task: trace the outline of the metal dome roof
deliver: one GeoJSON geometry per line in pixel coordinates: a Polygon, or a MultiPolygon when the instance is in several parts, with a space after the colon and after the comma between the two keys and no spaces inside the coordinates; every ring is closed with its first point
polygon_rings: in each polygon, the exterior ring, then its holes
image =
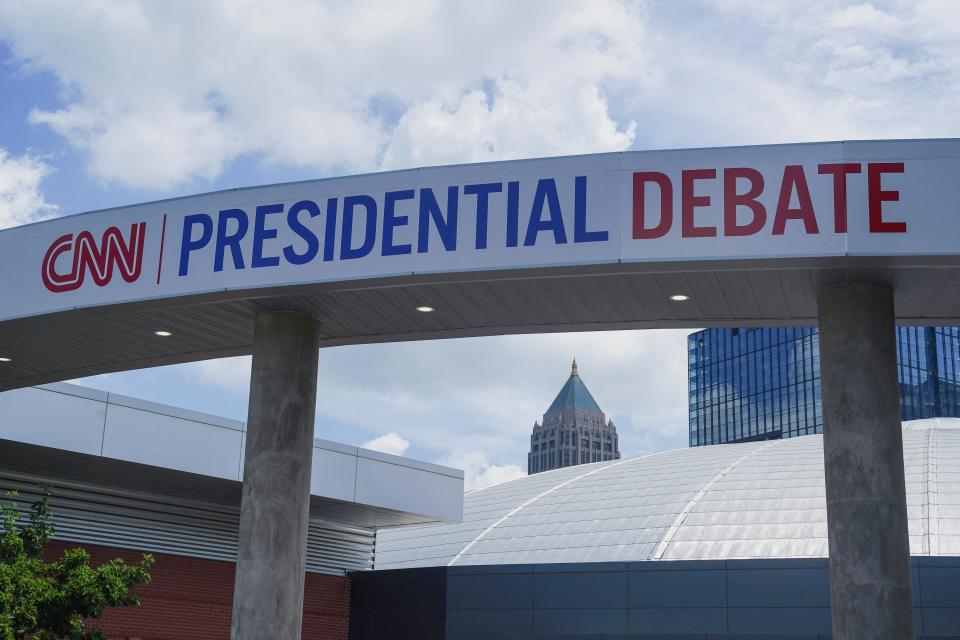
{"type": "MultiPolygon", "coordinates": [[[[827,557],[827,541],[822,436],[812,435],[791,439],[682,449],[622,460],[582,465],[541,473],[465,494],[463,523],[382,529],[378,534],[375,567],[381,569],[422,566],[577,562],[758,558],[827,557]]],[[[911,553],[915,555],[960,556],[960,419],[937,418],[904,423],[904,450],[911,553]]]]}

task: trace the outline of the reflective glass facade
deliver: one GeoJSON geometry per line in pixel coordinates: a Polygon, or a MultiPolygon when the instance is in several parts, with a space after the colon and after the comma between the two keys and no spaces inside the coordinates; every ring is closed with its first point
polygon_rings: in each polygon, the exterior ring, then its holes
{"type": "MultiPolygon", "coordinates": [[[[823,432],[820,393],[819,339],[816,328],[788,327],[752,329],[709,329],[688,336],[689,389],[689,446],[783,438],[823,432]]],[[[901,327],[896,330],[902,419],[907,420],[930,417],[960,417],[960,330],[955,327],[901,327]]]]}

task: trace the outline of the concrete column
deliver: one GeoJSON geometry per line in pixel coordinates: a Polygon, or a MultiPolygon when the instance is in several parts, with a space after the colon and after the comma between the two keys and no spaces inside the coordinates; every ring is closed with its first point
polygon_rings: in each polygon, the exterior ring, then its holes
{"type": "Polygon", "coordinates": [[[317,378],[319,335],[316,321],[308,315],[290,312],[262,312],[256,318],[245,451],[238,559],[235,583],[232,619],[232,640],[262,640],[266,638],[300,639],[301,634],[306,546],[317,378]]]}
{"type": "Polygon", "coordinates": [[[824,443],[833,639],[911,640],[915,638],[899,399],[893,295],[889,287],[871,284],[846,284],[826,287],[818,295],[824,443]]]}

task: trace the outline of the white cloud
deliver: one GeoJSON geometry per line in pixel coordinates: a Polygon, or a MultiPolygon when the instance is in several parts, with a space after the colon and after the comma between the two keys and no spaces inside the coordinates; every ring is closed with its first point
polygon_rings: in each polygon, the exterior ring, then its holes
{"type": "Polygon", "coordinates": [[[51,172],[51,167],[35,156],[28,154],[18,157],[10,156],[4,149],[0,148],[0,229],[25,224],[53,214],[56,210],[55,206],[46,202],[40,188],[43,178],[51,172]]]}
{"type": "Polygon", "coordinates": [[[146,187],[162,187],[180,182],[188,177],[193,180],[209,180],[219,176],[229,155],[230,144],[217,123],[217,115],[210,110],[183,110],[177,105],[145,105],[143,109],[121,113],[89,112],[78,106],[55,112],[33,111],[29,119],[32,123],[49,125],[72,143],[90,151],[91,173],[100,177],[146,187]]]}
{"type": "Polygon", "coordinates": [[[171,3],[35,2],[0,4],[0,32],[26,67],[52,71],[63,85],[64,107],[33,112],[32,122],[47,125],[90,154],[90,172],[101,178],[139,187],[166,188],[214,179],[237,157],[251,156],[278,165],[344,172],[415,165],[626,149],[630,146],[733,144],[837,138],[958,135],[960,120],[955,105],[960,94],[960,4],[946,0],[867,2],[812,1],[803,3],[701,2],[675,6],[627,1],[445,3],[440,0],[394,3],[239,2],[171,3]]]}
{"type": "MultiPolygon", "coordinates": [[[[848,2],[821,0],[799,3],[714,1],[716,33],[737,31],[725,46],[713,38],[703,39],[689,52],[708,57],[716,72],[714,77],[728,85],[727,100],[715,105],[719,116],[729,118],[735,127],[721,133],[731,143],[856,138],[945,137],[960,135],[960,114],[955,107],[960,94],[960,3],[938,0],[887,0],[880,2],[848,2]],[[753,140],[740,115],[753,118],[753,140]]],[[[680,82],[684,93],[710,82],[680,82]]]]}
{"type": "Polygon", "coordinates": [[[541,2],[446,3],[441,1],[324,3],[290,0],[283,2],[94,2],[71,4],[40,0],[0,5],[0,34],[29,68],[52,71],[64,86],[65,107],[33,112],[32,122],[49,126],[90,156],[90,171],[97,177],[138,187],[167,188],[217,177],[234,158],[250,154],[270,163],[326,170],[351,171],[493,157],[624,149],[634,138],[632,122],[617,123],[609,117],[605,95],[607,85],[637,81],[642,72],[643,17],[634,5],[608,0],[589,3],[541,2]]]}
{"type": "Polygon", "coordinates": [[[411,443],[395,432],[390,432],[363,443],[360,446],[364,448],[398,456],[403,456],[411,443]]]}
{"type": "Polygon", "coordinates": [[[636,123],[630,122],[623,131],[607,117],[607,103],[594,84],[571,82],[561,90],[565,97],[562,104],[552,103],[559,88],[553,84],[525,83],[505,79],[497,83],[498,95],[492,96],[480,90],[471,91],[452,107],[437,100],[429,100],[411,107],[401,118],[383,158],[384,168],[415,165],[489,161],[518,158],[531,155],[567,155],[581,153],[622,150],[628,148],[635,138],[636,123]]]}
{"type": "Polygon", "coordinates": [[[516,465],[493,465],[482,451],[458,449],[440,460],[441,464],[464,470],[464,491],[471,491],[516,479],[527,475],[525,471],[516,465]]]}
{"type": "Polygon", "coordinates": [[[201,361],[190,365],[184,368],[185,375],[190,379],[201,384],[206,384],[230,388],[236,391],[245,392],[249,389],[251,366],[251,359],[248,355],[243,357],[225,358],[201,361]]]}
{"type": "Polygon", "coordinates": [[[0,33],[26,68],[51,71],[62,82],[64,107],[34,111],[32,122],[49,126],[89,155],[91,173],[100,178],[138,187],[168,188],[215,179],[237,158],[249,157],[280,166],[339,172],[644,147],[803,141],[838,138],[960,135],[960,4],[949,0],[779,3],[736,0],[646,4],[638,1],[445,3],[441,0],[335,3],[289,0],[265,4],[257,1],[74,3],[36,0],[0,4],[0,33]]]}

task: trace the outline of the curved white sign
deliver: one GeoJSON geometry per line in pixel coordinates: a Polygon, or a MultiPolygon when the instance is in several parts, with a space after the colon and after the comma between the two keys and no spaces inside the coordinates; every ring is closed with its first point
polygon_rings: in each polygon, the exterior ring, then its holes
{"type": "Polygon", "coordinates": [[[751,258],[768,260],[804,257],[957,255],[960,232],[960,140],[833,143],[611,154],[431,168],[226,191],[61,218],[0,232],[0,321],[77,308],[221,291],[429,273],[628,262],[711,261],[751,258]]]}

